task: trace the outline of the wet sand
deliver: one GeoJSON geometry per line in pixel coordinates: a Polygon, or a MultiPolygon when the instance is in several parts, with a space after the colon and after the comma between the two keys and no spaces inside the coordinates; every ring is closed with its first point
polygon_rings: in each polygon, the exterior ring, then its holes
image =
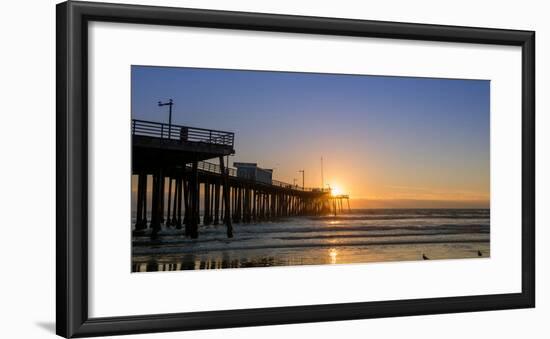
{"type": "Polygon", "coordinates": [[[369,210],[336,217],[309,218],[305,217],[269,222],[234,225],[235,237],[229,240],[225,235],[225,225],[201,226],[199,239],[190,239],[182,235],[182,231],[169,228],[162,231],[157,239],[152,240],[147,234],[133,237],[132,272],[256,267],[361,263],[398,261],[447,259],[482,258],[490,257],[489,210],[397,210],[383,211],[369,210]]]}

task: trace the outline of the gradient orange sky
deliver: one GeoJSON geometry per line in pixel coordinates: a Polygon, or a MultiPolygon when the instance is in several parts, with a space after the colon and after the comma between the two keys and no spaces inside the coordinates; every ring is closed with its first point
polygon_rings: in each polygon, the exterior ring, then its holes
{"type": "Polygon", "coordinates": [[[490,199],[489,140],[489,98],[490,82],[481,80],[462,80],[253,71],[246,71],[132,66],[132,118],[167,122],[167,109],[157,107],[157,101],[172,98],[175,103],[172,123],[235,132],[235,154],[229,162],[256,162],[261,167],[274,169],[274,179],[302,185],[302,175],[297,171],[305,169],[305,187],[321,187],[321,156],[324,164],[324,183],[350,194],[352,208],[488,208],[490,199]]]}

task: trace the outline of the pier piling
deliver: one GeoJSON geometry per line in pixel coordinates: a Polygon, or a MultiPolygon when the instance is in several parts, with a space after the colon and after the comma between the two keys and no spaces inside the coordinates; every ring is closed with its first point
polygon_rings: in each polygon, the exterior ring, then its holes
{"type": "Polygon", "coordinates": [[[163,226],[184,229],[184,234],[192,238],[199,237],[199,225],[225,224],[228,238],[233,236],[233,223],[247,223],[284,218],[301,215],[317,215],[343,212],[343,198],[349,201],[348,197],[331,197],[330,190],[322,188],[308,189],[284,183],[274,180],[258,179],[237,174],[237,169],[230,168],[227,156],[235,153],[233,146],[234,134],[227,132],[133,120],[132,125],[132,171],[137,177],[135,230],[146,230],[148,223],[148,211],[147,196],[151,193],[150,216],[149,226],[152,236],[156,236],[163,226]],[[219,166],[205,160],[219,158],[219,166]],[[148,176],[152,176],[152,185],[148,185],[148,176]]]}

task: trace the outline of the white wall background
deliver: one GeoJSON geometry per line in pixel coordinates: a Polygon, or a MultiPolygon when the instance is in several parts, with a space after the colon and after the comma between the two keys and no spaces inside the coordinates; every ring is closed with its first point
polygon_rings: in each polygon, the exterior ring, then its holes
{"type": "MultiPolygon", "coordinates": [[[[1,215],[0,258],[3,264],[0,282],[0,338],[46,338],[54,336],[55,300],[55,201],[55,1],[28,1],[4,3],[0,12],[0,165],[0,211],[1,215]]],[[[545,241],[550,235],[547,227],[550,221],[546,206],[550,203],[550,155],[543,147],[550,142],[550,134],[544,129],[550,127],[549,115],[543,113],[550,111],[550,76],[548,62],[550,58],[550,23],[544,1],[423,1],[391,0],[368,3],[364,1],[233,0],[171,1],[137,0],[133,3],[168,5],[172,6],[381,20],[537,30],[537,305],[537,309],[488,312],[276,326],[146,335],[139,337],[154,338],[250,338],[308,337],[329,338],[338,337],[361,338],[368,337],[474,338],[487,337],[510,338],[522,337],[545,338],[550,335],[550,330],[546,323],[550,313],[550,266],[546,263],[550,250],[545,241]]]]}

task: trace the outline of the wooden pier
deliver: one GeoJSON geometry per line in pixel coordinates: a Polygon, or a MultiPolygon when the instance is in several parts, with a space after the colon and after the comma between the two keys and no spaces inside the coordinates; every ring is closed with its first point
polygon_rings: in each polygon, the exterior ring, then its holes
{"type": "Polygon", "coordinates": [[[332,196],[329,189],[315,188],[304,188],[274,180],[263,182],[237,176],[237,171],[233,168],[229,168],[225,158],[234,153],[234,133],[138,120],[132,120],[132,173],[137,176],[137,197],[135,231],[139,233],[151,227],[153,236],[160,231],[162,225],[183,229],[186,235],[194,238],[198,238],[199,224],[208,225],[226,224],[228,238],[233,236],[232,223],[248,223],[302,215],[318,215],[342,212],[342,197],[332,196]],[[151,202],[147,201],[148,179],[152,179],[151,192],[151,202]],[[147,220],[147,206],[150,206],[150,220],[147,220]]]}
{"type": "Polygon", "coordinates": [[[336,215],[339,213],[344,213],[344,200],[347,201],[347,211],[350,212],[351,210],[349,200],[349,195],[345,194],[339,194],[337,195],[332,195],[328,198],[330,202],[331,209],[333,214],[336,215]]]}

